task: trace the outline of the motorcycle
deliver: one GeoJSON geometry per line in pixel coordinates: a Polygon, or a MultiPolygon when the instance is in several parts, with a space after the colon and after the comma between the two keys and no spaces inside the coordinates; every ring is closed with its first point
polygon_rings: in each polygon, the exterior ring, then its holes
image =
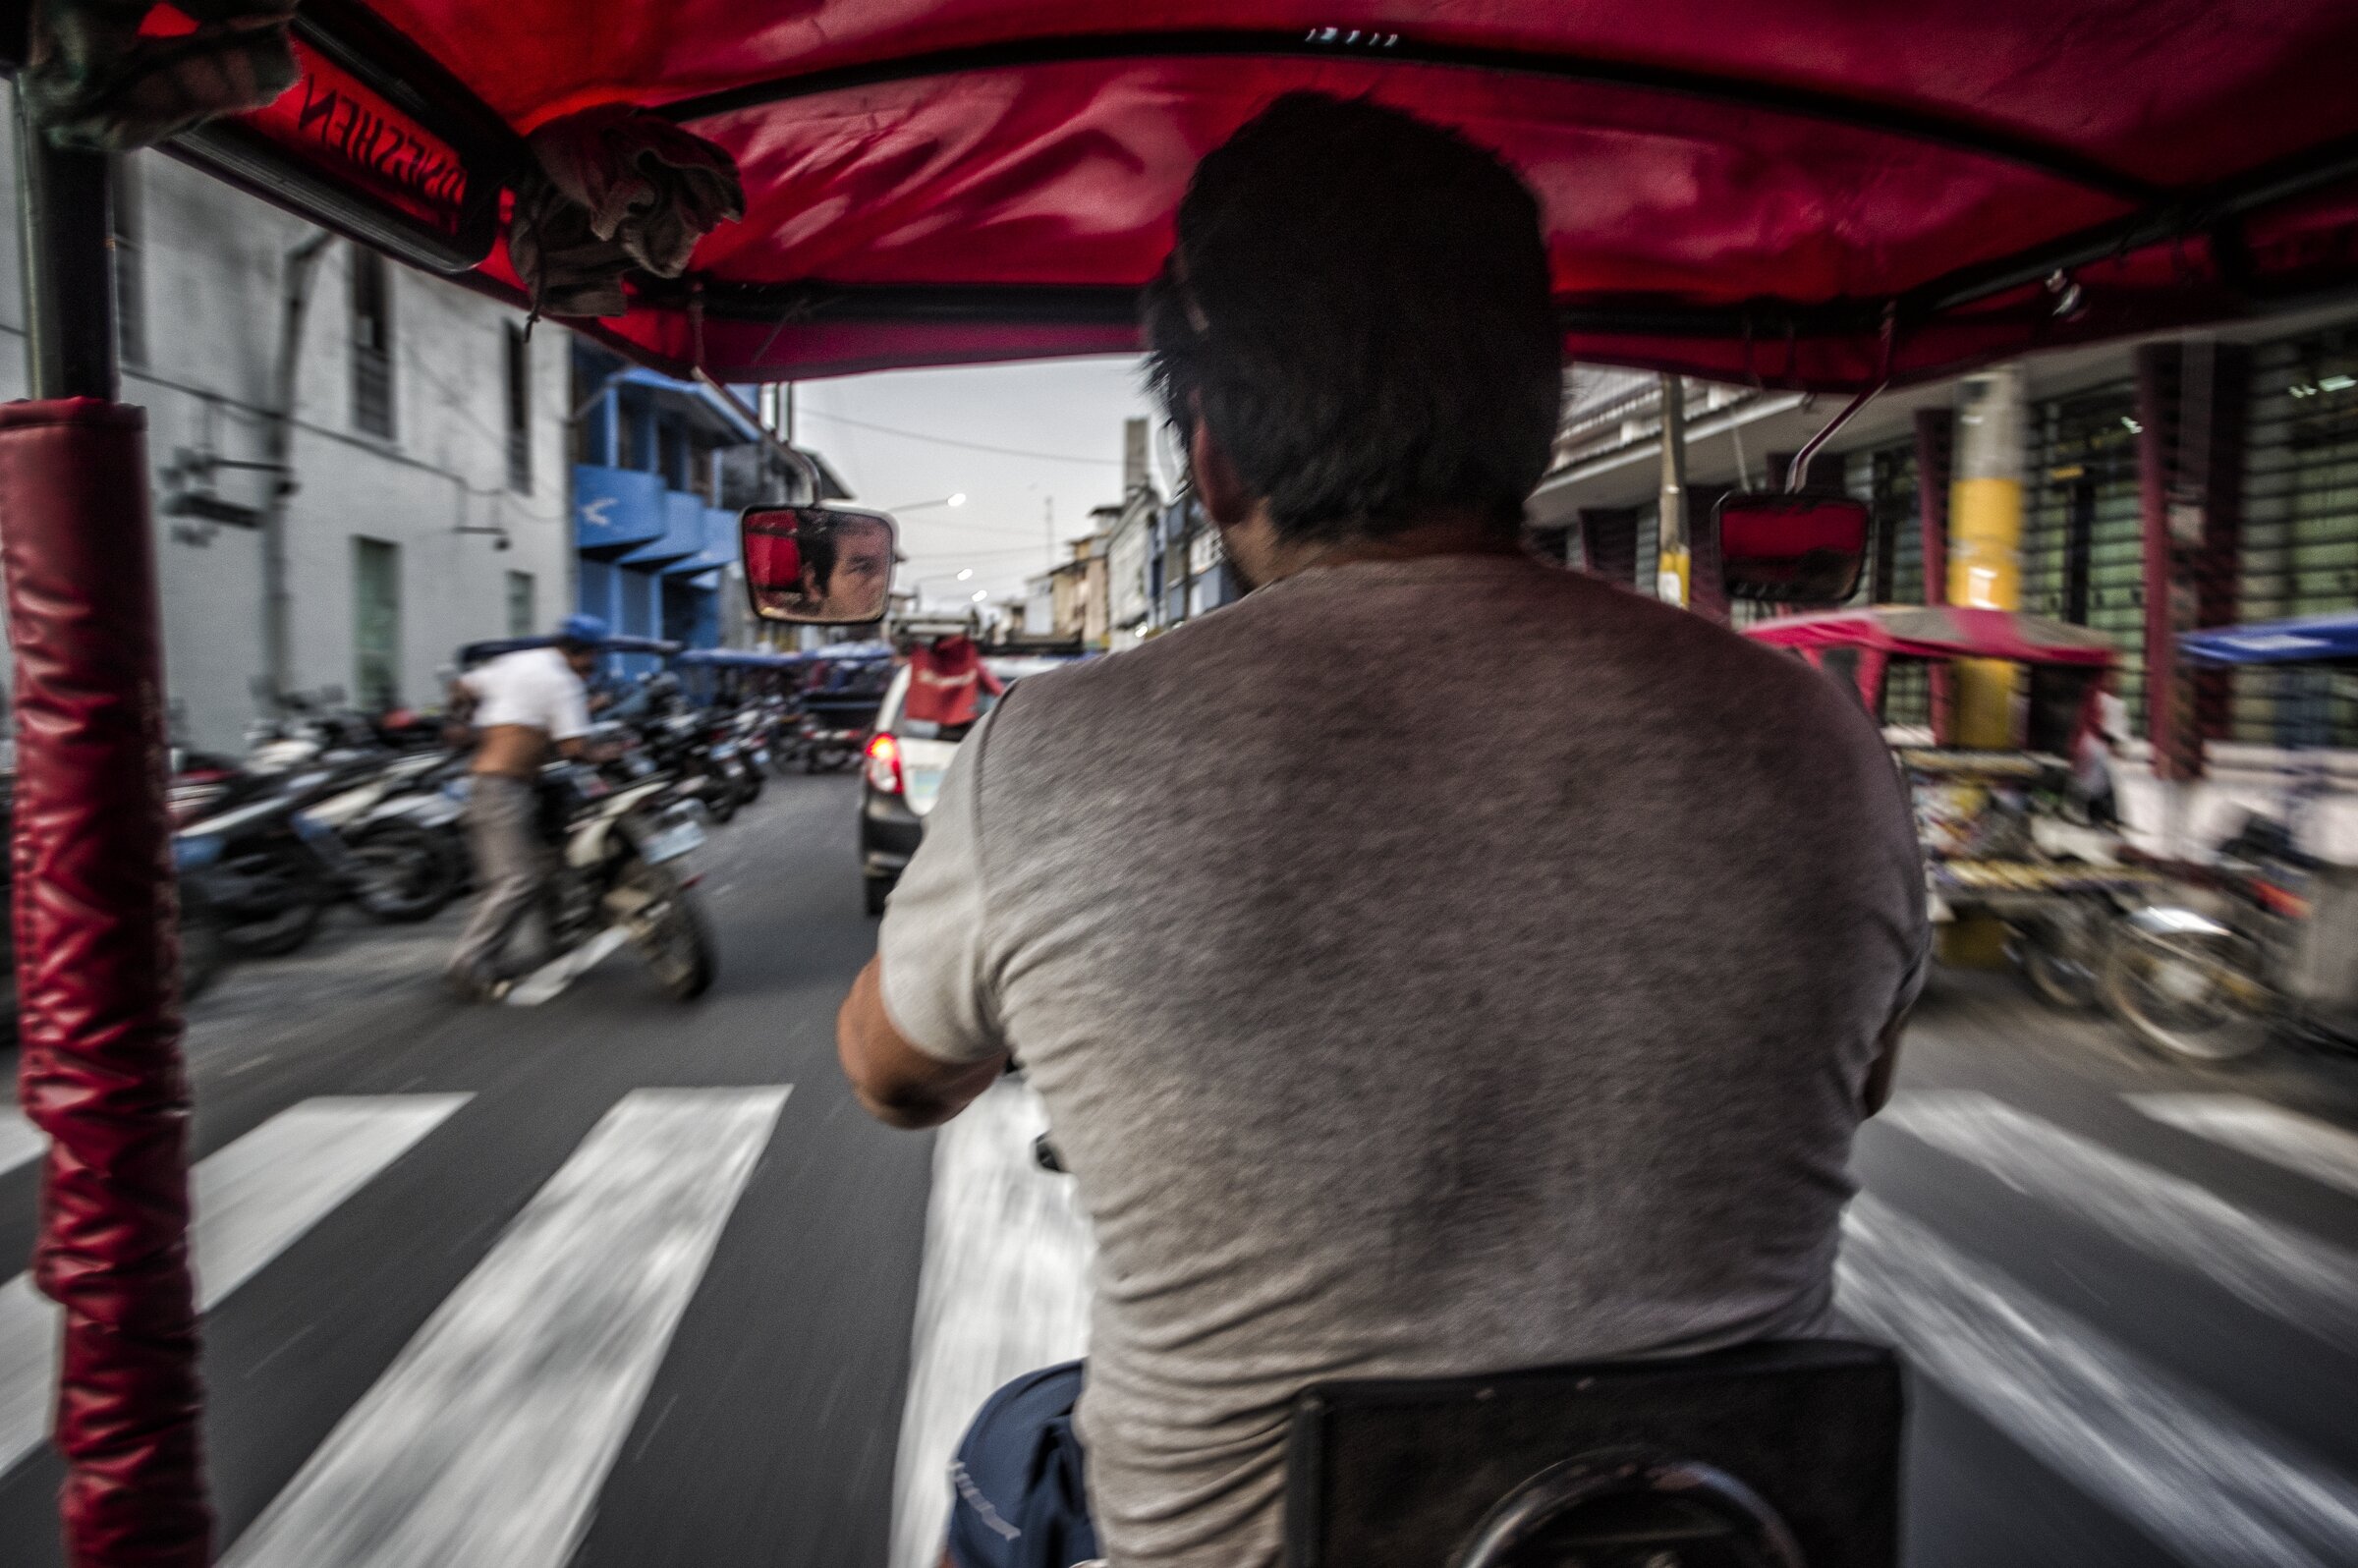
{"type": "Polygon", "coordinates": [[[430,781],[441,779],[464,763],[442,753],[421,753],[399,757],[308,809],[308,818],[337,831],[350,853],[345,878],[355,902],[372,917],[391,923],[413,923],[432,918],[456,896],[466,876],[463,847],[456,836],[461,806],[430,781]]]}
{"type": "Polygon", "coordinates": [[[699,876],[681,874],[681,862],[705,839],[694,805],[676,796],[671,780],[658,775],[619,787],[586,764],[558,763],[543,770],[539,805],[542,837],[561,854],[547,896],[548,923],[559,956],[510,990],[509,1001],[528,1006],[545,1000],[626,941],[640,949],[670,998],[690,1001],[709,988],[715,970],[714,943],[694,888],[699,876]]]}
{"type": "Polygon", "coordinates": [[[2193,873],[2179,899],[2138,911],[2126,920],[2110,948],[2104,974],[2105,1001],[2140,1042],[2165,1056],[2209,1065],[2248,1057],[2276,1036],[2342,1049],[2358,1049],[2358,874],[2301,854],[2284,824],[2257,817],[2220,848],[2216,865],[2193,873]]]}

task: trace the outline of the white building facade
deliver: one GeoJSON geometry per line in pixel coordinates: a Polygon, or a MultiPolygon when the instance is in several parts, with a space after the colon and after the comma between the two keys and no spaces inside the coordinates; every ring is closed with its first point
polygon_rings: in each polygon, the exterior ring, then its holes
{"type": "MultiPolygon", "coordinates": [[[[521,314],[490,300],[329,239],[311,270],[296,383],[284,534],[289,601],[287,688],[314,693],[337,688],[360,706],[437,705],[458,646],[470,641],[545,630],[574,604],[567,500],[568,334],[543,322],[528,339],[521,314]]],[[[123,401],[147,409],[168,687],[177,740],[208,750],[233,750],[257,710],[257,683],[266,680],[263,517],[276,476],[267,462],[291,252],[319,231],[160,155],[144,151],[120,160],[116,218],[123,401]]],[[[24,396],[22,294],[17,249],[0,246],[0,398],[24,396]]],[[[0,117],[0,183],[14,201],[14,114],[0,117]]]]}

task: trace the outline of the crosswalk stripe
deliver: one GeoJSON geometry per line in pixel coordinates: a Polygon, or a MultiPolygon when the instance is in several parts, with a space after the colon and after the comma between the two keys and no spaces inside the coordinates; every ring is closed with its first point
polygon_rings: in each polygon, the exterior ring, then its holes
{"type": "Polygon", "coordinates": [[[562,1568],[579,1546],[600,1486],[636,1416],[727,1220],[766,1143],[789,1089],[636,1090],[616,1103],[222,1561],[234,1568],[562,1568]]]}
{"type": "Polygon", "coordinates": [[[1982,1093],[1954,1092],[1910,1094],[1888,1106],[1884,1116],[1912,1136],[1946,1152],[1977,1161],[2006,1184],[2075,1212],[2155,1257],[2205,1274],[2248,1304],[2338,1344],[2358,1336],[2358,1256],[2247,1213],[2192,1182],[2146,1165],[1982,1093]]]}
{"type": "MultiPolygon", "coordinates": [[[[199,1311],[209,1311],[466,1102],[464,1092],[312,1098],[294,1105],[197,1164],[192,1175],[192,1254],[199,1311]]],[[[30,1275],[22,1273],[0,1286],[0,1474],[14,1466],[45,1439],[55,1384],[60,1308],[34,1290],[30,1275]]]]}
{"type": "Polygon", "coordinates": [[[46,1137],[28,1121],[19,1107],[0,1107],[0,1174],[5,1174],[38,1157],[46,1147],[46,1137]]]}
{"type": "Polygon", "coordinates": [[[2358,1195],[2358,1135],[2281,1107],[2238,1094],[2136,1093],[2125,1096],[2132,1105],[2148,1116],[2352,1195],[2358,1195]]]}
{"type": "Polygon", "coordinates": [[[1003,1079],[937,1134],[920,1291],[913,1327],[910,1374],[896,1461],[894,1521],[888,1562],[895,1568],[936,1568],[947,1524],[949,1489],[947,1468],[959,1437],[990,1392],[1019,1374],[1084,1355],[1088,1341],[1090,1231],[1074,1198],[1072,1179],[1039,1170],[1031,1155],[1031,1143],[1047,1125],[1038,1093],[1019,1079],[1003,1079]]]}
{"type": "Polygon", "coordinates": [[[1840,1309],[1861,1326],[1899,1342],[1920,1372],[2187,1562],[2229,1568],[2324,1568],[2358,1561],[2358,1488],[2212,1399],[2104,1339],[2078,1319],[1954,1251],[1910,1219],[1863,1196],[1851,1204],[1838,1271],[1840,1309]]]}

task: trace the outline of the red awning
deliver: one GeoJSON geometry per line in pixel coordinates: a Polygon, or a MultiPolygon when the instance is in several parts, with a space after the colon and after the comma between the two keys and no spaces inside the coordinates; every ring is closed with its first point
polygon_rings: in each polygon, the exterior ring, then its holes
{"type": "Polygon", "coordinates": [[[2085,628],[2031,615],[1989,609],[1946,606],[1885,605],[1863,609],[1797,616],[1761,623],[1746,629],[1746,635],[1768,644],[1802,649],[1856,648],[1893,656],[1933,659],[1984,657],[2031,663],[2105,667],[2114,663],[2116,652],[2108,638],[2085,628]]]}
{"type": "Polygon", "coordinates": [[[1878,378],[1886,320],[1900,380],[2042,347],[2245,313],[2358,282],[2358,8],[2343,0],[2162,0],[2057,7],[2049,0],[1659,0],[1637,6],[1325,0],[309,0],[296,28],[306,78],[269,110],[188,139],[189,156],[420,261],[514,288],[497,236],[527,132],[586,107],[619,102],[650,108],[729,151],[744,176],[748,213],[703,239],[684,278],[646,283],[604,331],[648,364],[741,380],[1134,349],[1134,296],[1166,252],[1174,207],[1197,159],[1281,90],[1372,95],[1463,128],[1520,168],[1545,203],[1568,356],[1782,386],[1842,390],[1878,378]]]}

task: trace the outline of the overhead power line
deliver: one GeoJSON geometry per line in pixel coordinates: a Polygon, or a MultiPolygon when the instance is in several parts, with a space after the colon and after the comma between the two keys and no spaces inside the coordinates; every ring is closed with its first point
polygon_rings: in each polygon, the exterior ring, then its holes
{"type": "Polygon", "coordinates": [[[1041,452],[968,441],[899,428],[803,407],[797,411],[797,418],[814,418],[857,428],[906,439],[965,450],[1025,459],[1119,468],[1123,465],[1120,459],[1041,452]]]}

